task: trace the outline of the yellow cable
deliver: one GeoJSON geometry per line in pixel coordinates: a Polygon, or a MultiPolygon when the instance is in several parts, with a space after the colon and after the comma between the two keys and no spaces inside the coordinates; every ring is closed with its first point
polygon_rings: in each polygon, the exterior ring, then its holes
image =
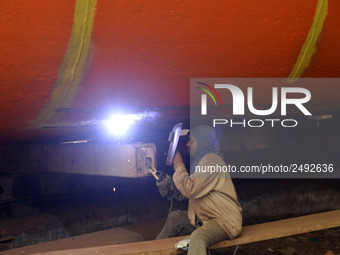
{"type": "Polygon", "coordinates": [[[86,66],[88,58],[92,32],[93,23],[97,1],[98,0],[77,0],[76,3],[74,13],[74,18],[71,35],[69,41],[62,64],[59,68],[58,78],[51,93],[51,99],[36,119],[30,125],[31,128],[39,128],[47,124],[56,124],[61,120],[63,113],[58,113],[57,108],[67,108],[71,106],[74,97],[77,91],[78,86],[82,80],[86,70],[86,66]]]}
{"type": "Polygon", "coordinates": [[[319,37],[321,33],[324,23],[326,17],[328,12],[328,0],[319,0],[317,4],[316,13],[315,13],[313,22],[308,35],[302,48],[292,71],[289,76],[288,82],[292,83],[301,76],[303,72],[307,69],[313,56],[316,51],[316,44],[319,37]]]}

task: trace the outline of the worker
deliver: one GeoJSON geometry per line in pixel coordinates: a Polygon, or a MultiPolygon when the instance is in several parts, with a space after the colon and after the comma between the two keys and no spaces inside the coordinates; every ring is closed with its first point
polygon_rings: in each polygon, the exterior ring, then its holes
{"type": "Polygon", "coordinates": [[[189,141],[187,144],[190,154],[190,174],[186,169],[180,153],[176,152],[173,161],[173,165],[175,172],[172,179],[167,177],[157,183],[157,185],[162,195],[169,195],[164,191],[168,188],[178,201],[184,197],[189,200],[188,211],[173,211],[160,234],[156,237],[158,239],[172,237],[178,235],[184,228],[192,231],[189,243],[188,254],[191,255],[207,254],[207,249],[212,245],[223,240],[235,238],[241,232],[242,224],[242,208],[238,201],[236,192],[232,181],[229,174],[226,170],[226,164],[221,153],[220,145],[215,131],[211,126],[202,125],[194,128],[190,133],[189,141]],[[176,189],[181,193],[179,195],[176,189]],[[171,186],[175,183],[175,187],[171,186]]]}

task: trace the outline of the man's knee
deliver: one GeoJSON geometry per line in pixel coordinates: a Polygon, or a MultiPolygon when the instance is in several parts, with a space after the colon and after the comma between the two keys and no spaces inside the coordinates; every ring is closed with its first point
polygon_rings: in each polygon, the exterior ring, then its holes
{"type": "Polygon", "coordinates": [[[168,220],[171,225],[177,225],[181,224],[181,223],[183,216],[183,212],[179,210],[175,210],[177,211],[172,211],[169,216],[169,220],[168,220]]]}
{"type": "Polygon", "coordinates": [[[183,212],[179,210],[174,210],[176,211],[172,211],[170,214],[170,217],[177,217],[175,218],[182,217],[180,216],[184,213],[183,212]]]}

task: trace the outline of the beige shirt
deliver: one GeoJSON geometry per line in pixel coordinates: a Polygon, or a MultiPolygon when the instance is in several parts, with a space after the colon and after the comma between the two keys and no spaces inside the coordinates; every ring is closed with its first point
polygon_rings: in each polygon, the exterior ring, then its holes
{"type": "Polygon", "coordinates": [[[238,201],[236,192],[232,181],[228,172],[222,170],[226,170],[226,164],[220,156],[214,153],[209,153],[202,158],[199,162],[195,172],[189,176],[189,175],[183,163],[179,163],[174,166],[175,172],[173,176],[173,180],[177,188],[183,195],[189,199],[188,217],[190,221],[194,226],[195,222],[195,214],[202,220],[203,224],[207,223],[210,220],[214,219],[228,235],[232,239],[236,237],[241,232],[242,226],[242,208],[238,201]],[[209,166],[212,171],[215,167],[215,172],[209,172],[209,166]]]}

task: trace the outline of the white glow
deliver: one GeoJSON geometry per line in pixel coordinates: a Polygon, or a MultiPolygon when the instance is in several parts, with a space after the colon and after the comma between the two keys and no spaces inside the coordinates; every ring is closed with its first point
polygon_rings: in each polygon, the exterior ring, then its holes
{"type": "Polygon", "coordinates": [[[114,115],[109,119],[105,121],[105,124],[110,133],[114,134],[115,135],[124,135],[129,129],[134,122],[140,119],[141,118],[137,115],[133,114],[122,115],[124,114],[117,114],[115,115],[114,115]]]}

